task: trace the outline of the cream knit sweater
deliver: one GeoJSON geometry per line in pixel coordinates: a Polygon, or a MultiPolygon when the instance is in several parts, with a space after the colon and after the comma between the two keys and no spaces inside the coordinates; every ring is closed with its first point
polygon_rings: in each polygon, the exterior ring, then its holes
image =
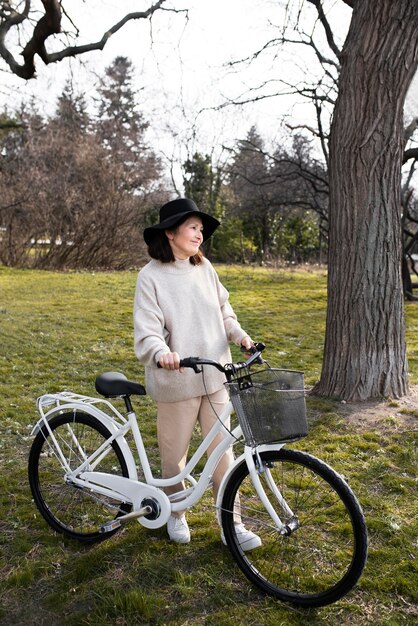
{"type": "Polygon", "coordinates": [[[156,368],[161,355],[167,352],[178,352],[181,358],[192,356],[205,357],[219,361],[223,364],[232,360],[228,342],[235,342],[238,346],[247,334],[241,327],[229,302],[229,294],[220,282],[217,274],[210,262],[205,258],[200,265],[193,266],[188,260],[165,263],[152,259],[139,273],[136,287],[134,307],[134,344],[136,356],[145,367],[147,393],[155,400],[165,402],[175,402],[217,391],[222,388],[225,378],[221,372],[210,366],[204,368],[205,391],[201,374],[196,374],[190,369],[185,369],[183,373],[156,368]]]}

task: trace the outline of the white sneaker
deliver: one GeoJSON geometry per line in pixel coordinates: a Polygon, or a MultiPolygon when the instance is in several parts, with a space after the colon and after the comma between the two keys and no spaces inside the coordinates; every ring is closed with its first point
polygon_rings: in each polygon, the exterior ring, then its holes
{"type": "Polygon", "coordinates": [[[190,533],[188,525],[186,520],[185,515],[178,517],[171,515],[167,523],[167,530],[170,540],[178,543],[185,544],[190,542],[190,533]]]}
{"type": "MultiPolygon", "coordinates": [[[[247,530],[243,523],[236,523],[235,528],[236,534],[239,544],[243,551],[249,551],[254,549],[262,545],[262,542],[260,537],[251,531],[247,530]]],[[[223,530],[221,530],[221,538],[224,545],[227,545],[223,530]]]]}

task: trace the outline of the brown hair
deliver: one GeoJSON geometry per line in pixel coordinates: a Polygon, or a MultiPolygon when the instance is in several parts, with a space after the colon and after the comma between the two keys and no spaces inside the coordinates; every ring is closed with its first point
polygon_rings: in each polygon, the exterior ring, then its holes
{"type": "MultiPolygon", "coordinates": [[[[148,252],[151,257],[164,263],[175,262],[175,258],[167,237],[166,232],[163,230],[159,232],[156,232],[148,246],[148,252]]],[[[202,262],[203,254],[199,248],[198,253],[190,257],[189,260],[192,265],[198,265],[202,262]]],[[[176,231],[180,224],[173,228],[170,228],[170,231],[176,231]]]]}

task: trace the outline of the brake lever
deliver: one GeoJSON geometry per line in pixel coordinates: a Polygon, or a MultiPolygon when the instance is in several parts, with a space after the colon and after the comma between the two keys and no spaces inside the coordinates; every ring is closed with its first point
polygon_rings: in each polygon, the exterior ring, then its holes
{"type": "Polygon", "coordinates": [[[263,362],[263,360],[259,351],[258,351],[252,355],[246,362],[247,367],[250,367],[253,363],[262,364],[263,362]]]}
{"type": "Polygon", "coordinates": [[[252,347],[248,349],[241,345],[241,352],[245,353],[249,353],[253,355],[246,362],[246,366],[250,366],[255,363],[262,364],[264,361],[261,356],[261,352],[265,349],[266,345],[262,342],[257,342],[252,347]]]}

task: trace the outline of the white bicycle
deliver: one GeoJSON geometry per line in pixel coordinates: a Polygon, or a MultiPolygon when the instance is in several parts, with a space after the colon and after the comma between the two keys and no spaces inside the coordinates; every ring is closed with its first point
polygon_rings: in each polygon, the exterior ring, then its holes
{"type": "Polygon", "coordinates": [[[136,416],[131,403],[131,396],[145,394],[144,387],[119,373],[106,373],[96,378],[96,391],[106,398],[123,398],[127,415],[122,415],[108,400],[66,392],[42,395],[38,400],[40,418],[33,431],[35,436],[29,455],[29,481],[35,503],[43,517],[54,530],[84,542],[96,542],[111,536],[128,520],[137,519],[144,528],[155,529],[165,525],[171,513],[193,507],[211,485],[211,477],[220,459],[228,448],[244,438],[244,452],[237,458],[223,479],[216,503],[218,518],[232,556],[248,579],[264,592],[281,600],[305,607],[322,606],[336,601],[350,591],[361,576],[367,557],[367,531],[363,513],[355,495],[342,477],[324,462],[307,453],[285,448],[285,443],[307,434],[302,372],[271,369],[260,355],[265,346],[259,343],[247,361],[223,366],[212,360],[195,357],[184,358],[180,364],[201,373],[203,366],[214,366],[225,374],[231,401],[188,462],[183,472],[170,479],[157,478],[153,476],[136,416]],[[243,524],[261,538],[262,546],[244,553],[237,536],[234,521],[234,504],[238,499],[243,524]],[[201,475],[193,478],[193,472],[213,439],[221,430],[224,438],[207,460],[201,475]],[[134,455],[126,438],[131,433],[145,480],[139,481],[134,455]],[[187,488],[168,497],[162,489],[185,480],[187,488]],[[240,423],[231,430],[226,429],[225,423],[234,409],[240,423]]]}

